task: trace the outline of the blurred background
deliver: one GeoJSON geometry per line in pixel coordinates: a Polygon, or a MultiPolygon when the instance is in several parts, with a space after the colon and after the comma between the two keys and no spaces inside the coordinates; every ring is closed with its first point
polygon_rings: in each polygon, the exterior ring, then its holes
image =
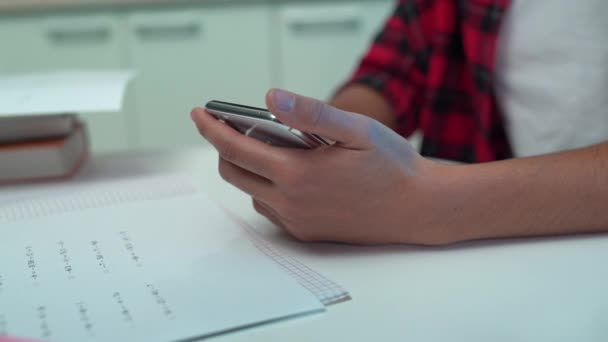
{"type": "Polygon", "coordinates": [[[394,0],[197,0],[186,1],[166,0],[0,0],[0,73],[9,73],[56,70],[105,70],[128,69],[135,71],[135,78],[128,88],[123,112],[114,114],[85,113],[93,154],[138,149],[165,149],[204,144],[191,123],[189,113],[192,108],[213,99],[264,107],[264,94],[269,87],[280,87],[321,99],[328,99],[337,86],[347,78],[394,5],[394,0]]]}

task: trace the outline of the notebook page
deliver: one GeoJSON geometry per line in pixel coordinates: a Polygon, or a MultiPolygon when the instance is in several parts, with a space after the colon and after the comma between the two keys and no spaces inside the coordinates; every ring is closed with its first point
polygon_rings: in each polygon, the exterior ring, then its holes
{"type": "MultiPolygon", "coordinates": [[[[25,199],[15,203],[0,205],[0,224],[25,218],[45,216],[82,209],[100,207],[114,204],[151,199],[168,198],[202,191],[192,180],[185,176],[169,175],[167,176],[153,176],[138,180],[124,180],[87,186],[67,194],[55,195],[54,201],[47,198],[31,199],[25,199]]],[[[260,235],[246,222],[237,215],[228,211],[228,215],[242,226],[248,238],[265,254],[277,263],[301,284],[317,297],[325,305],[334,304],[351,299],[350,294],[341,286],[308,267],[267,241],[260,235]]]]}
{"type": "Polygon", "coordinates": [[[69,200],[59,198],[37,201],[35,205],[0,209],[2,213],[0,252],[0,335],[4,333],[55,341],[171,341],[206,336],[237,328],[297,315],[320,311],[324,308],[315,297],[286,274],[242,236],[242,228],[204,195],[193,193],[154,199],[123,198],[119,203],[111,203],[104,195],[84,208],[78,195],[71,195],[69,200]]]}

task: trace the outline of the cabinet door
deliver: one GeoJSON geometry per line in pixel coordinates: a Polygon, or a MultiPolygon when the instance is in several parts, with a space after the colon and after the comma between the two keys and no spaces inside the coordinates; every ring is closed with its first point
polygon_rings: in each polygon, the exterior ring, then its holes
{"type": "Polygon", "coordinates": [[[279,29],[277,33],[280,44],[280,73],[281,85],[288,89],[321,99],[328,99],[333,92],[350,74],[371,41],[394,6],[394,1],[383,0],[381,1],[358,1],[325,3],[291,4],[281,5],[275,18],[279,29]]]}
{"type": "Polygon", "coordinates": [[[269,40],[270,10],[261,3],[254,6],[213,6],[170,11],[150,11],[134,13],[129,19],[130,43],[130,55],[136,70],[135,88],[137,113],[138,146],[145,148],[161,148],[203,143],[194,126],[189,115],[192,108],[204,105],[208,100],[217,99],[253,105],[263,105],[264,93],[270,84],[269,59],[269,40]]]}
{"type": "MultiPolygon", "coordinates": [[[[31,71],[92,69],[99,70],[125,68],[124,49],[124,37],[120,19],[111,15],[74,15],[16,17],[12,18],[4,17],[0,19],[0,43],[3,51],[0,60],[0,72],[33,72],[31,71]]],[[[82,117],[87,121],[93,152],[115,151],[124,149],[128,146],[127,127],[127,118],[125,113],[83,113],[82,117]]]]}

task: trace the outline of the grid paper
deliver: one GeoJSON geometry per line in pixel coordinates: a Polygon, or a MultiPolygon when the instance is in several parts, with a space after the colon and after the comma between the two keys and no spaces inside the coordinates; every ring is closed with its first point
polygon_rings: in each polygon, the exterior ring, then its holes
{"type": "Polygon", "coordinates": [[[304,287],[313,293],[325,306],[346,301],[351,299],[350,294],[344,288],[320,274],[294,258],[289,256],[285,252],[274,246],[260,235],[257,231],[246,222],[236,215],[227,210],[229,215],[243,226],[253,244],[265,254],[276,262],[281,266],[304,287]]]}
{"type": "MultiPolygon", "coordinates": [[[[199,187],[183,177],[171,176],[151,177],[141,180],[120,181],[83,187],[77,191],[52,197],[46,197],[20,200],[6,205],[0,205],[0,224],[30,218],[34,218],[114,205],[136,201],[161,199],[200,192],[199,187]]],[[[241,225],[251,242],[262,252],[278,264],[300,284],[312,293],[325,305],[330,305],[351,299],[350,295],[344,288],[308,267],[275,246],[261,236],[257,231],[241,218],[228,210],[224,209],[230,217],[241,225]]]]}

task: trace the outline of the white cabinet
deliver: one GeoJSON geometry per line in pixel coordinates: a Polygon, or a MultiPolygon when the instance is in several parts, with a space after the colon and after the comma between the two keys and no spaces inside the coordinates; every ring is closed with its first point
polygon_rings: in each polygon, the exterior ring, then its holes
{"type": "MultiPolygon", "coordinates": [[[[22,72],[67,69],[112,69],[123,68],[127,65],[123,50],[124,38],[121,19],[117,16],[108,14],[77,14],[73,15],[35,16],[7,18],[0,18],[0,45],[2,49],[0,56],[0,72],[22,72]]],[[[85,113],[84,117],[88,124],[93,152],[122,150],[128,146],[127,118],[125,113],[85,113]]]]}
{"type": "Polygon", "coordinates": [[[196,130],[189,115],[192,108],[203,105],[207,100],[216,99],[256,105],[263,105],[265,91],[270,85],[270,58],[269,37],[271,12],[265,4],[199,7],[179,10],[143,11],[132,14],[128,17],[129,37],[129,55],[136,71],[135,90],[136,121],[138,146],[145,148],[171,147],[202,143],[202,139],[196,130]]]}
{"type": "Polygon", "coordinates": [[[282,87],[310,96],[322,99],[328,99],[334,91],[351,73],[384,21],[393,9],[395,1],[389,0],[367,1],[296,3],[287,3],[279,6],[274,19],[278,28],[275,35],[280,47],[279,51],[281,72],[280,77],[282,87]]]}
{"type": "Polygon", "coordinates": [[[117,114],[86,114],[94,152],[122,150],[128,148],[167,148],[203,143],[189,117],[190,109],[213,99],[263,106],[265,92],[272,86],[283,87],[318,98],[326,98],[348,76],[394,4],[394,0],[322,1],[268,1],[217,3],[201,2],[197,5],[138,8],[132,7],[122,11],[95,10],[44,15],[0,16],[0,72],[16,72],[67,69],[134,69],[135,78],[127,93],[124,112],[117,114]]]}

